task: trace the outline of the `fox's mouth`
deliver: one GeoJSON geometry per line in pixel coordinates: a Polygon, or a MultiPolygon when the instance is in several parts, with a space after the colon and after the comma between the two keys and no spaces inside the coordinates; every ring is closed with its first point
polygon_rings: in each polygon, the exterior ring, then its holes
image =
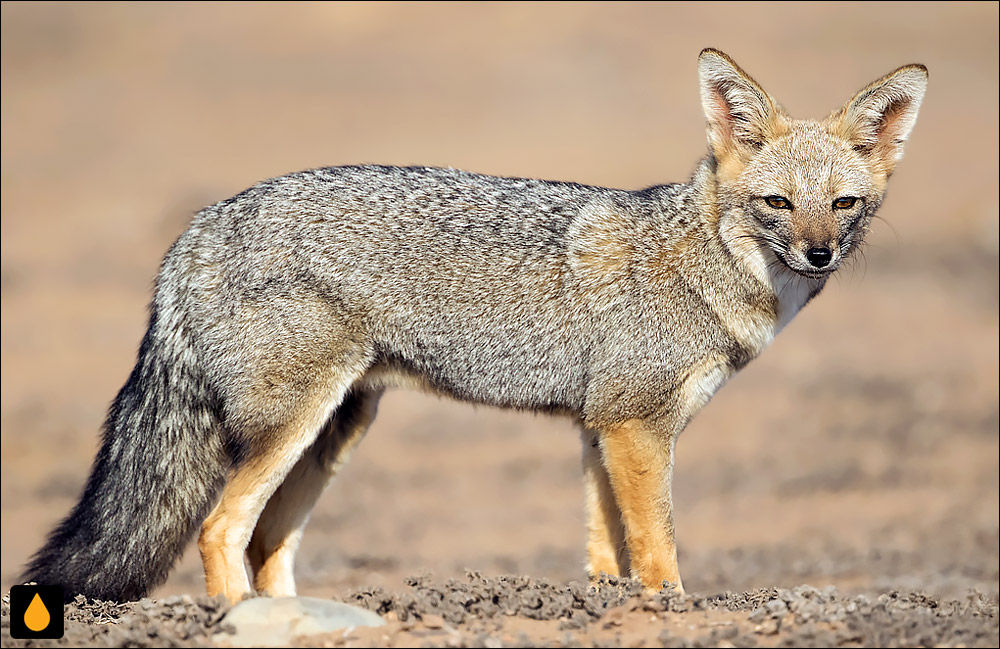
{"type": "Polygon", "coordinates": [[[789,261],[781,251],[772,249],[776,256],[786,268],[799,275],[811,279],[822,279],[827,277],[839,268],[839,259],[835,260],[827,266],[823,268],[809,268],[801,267],[789,261]]]}

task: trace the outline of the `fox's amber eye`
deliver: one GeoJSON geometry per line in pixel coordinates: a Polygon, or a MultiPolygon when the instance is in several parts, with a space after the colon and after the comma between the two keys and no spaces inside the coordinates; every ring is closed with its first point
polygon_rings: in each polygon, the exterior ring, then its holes
{"type": "Polygon", "coordinates": [[[792,209],[792,204],[788,199],[778,196],[769,196],[764,199],[770,208],[779,209],[792,209]]]}
{"type": "Polygon", "coordinates": [[[833,209],[849,209],[854,206],[858,199],[854,197],[841,197],[836,199],[833,203],[833,209]]]}

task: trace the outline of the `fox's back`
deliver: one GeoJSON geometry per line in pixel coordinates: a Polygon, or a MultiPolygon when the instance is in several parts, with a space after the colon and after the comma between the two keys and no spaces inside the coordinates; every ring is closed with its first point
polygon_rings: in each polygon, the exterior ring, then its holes
{"type": "Polygon", "coordinates": [[[605,238],[641,236],[641,230],[655,230],[661,240],[646,243],[669,248],[671,238],[684,236],[684,226],[671,227],[671,221],[692,224],[677,213],[671,186],[630,191],[543,180],[494,177],[450,169],[414,167],[355,166],[314,169],[264,181],[233,198],[202,210],[168,256],[167,266],[177,266],[176,275],[199,277],[191,284],[210,288],[197,292],[189,305],[209,321],[240,319],[234,304],[266,306],[268,299],[321,300],[335,308],[337,318],[352,325],[355,335],[374,346],[375,366],[416,377],[434,389],[465,400],[519,408],[582,411],[588,380],[603,340],[623,317],[634,317],[643,307],[624,285],[603,291],[588,285],[590,274],[604,274],[604,268],[578,268],[580,242],[592,238],[589,227],[605,238]],[[604,224],[606,211],[619,221],[604,224]]]}
{"type": "Polygon", "coordinates": [[[306,301],[318,298],[337,310],[333,316],[352,325],[354,335],[373,346],[376,366],[421,377],[435,389],[463,399],[514,407],[580,410],[584,397],[588,356],[594,341],[579,332],[596,333],[593,311],[583,301],[566,254],[571,223],[594,200],[610,200],[641,210],[642,200],[635,193],[576,184],[487,176],[445,168],[364,166],[315,169],[268,180],[199,213],[167,257],[165,277],[185,278],[188,284],[205,288],[190,294],[189,307],[225,331],[248,312],[248,305],[262,305],[277,298],[306,301]]]}

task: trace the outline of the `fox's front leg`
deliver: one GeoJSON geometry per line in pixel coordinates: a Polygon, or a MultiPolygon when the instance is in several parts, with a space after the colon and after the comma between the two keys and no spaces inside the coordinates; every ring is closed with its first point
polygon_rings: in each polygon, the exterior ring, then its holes
{"type": "Polygon", "coordinates": [[[624,523],[626,543],[631,566],[631,576],[640,580],[647,589],[659,591],[663,581],[673,583],[678,591],[683,592],[677,561],[672,512],[671,487],[673,456],[676,434],[670,426],[662,422],[633,419],[600,427],[599,444],[604,465],[624,523]]]}
{"type": "Polygon", "coordinates": [[[583,448],[582,459],[587,527],[587,573],[590,580],[597,580],[602,573],[614,576],[628,576],[629,570],[628,554],[625,543],[625,533],[621,514],[602,459],[598,432],[584,428],[581,435],[583,448]]]}

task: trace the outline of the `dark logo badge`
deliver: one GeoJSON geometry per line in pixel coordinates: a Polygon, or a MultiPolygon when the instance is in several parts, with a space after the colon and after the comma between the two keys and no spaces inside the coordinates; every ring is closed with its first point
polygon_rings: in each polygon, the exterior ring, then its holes
{"type": "Polygon", "coordinates": [[[10,633],[12,638],[21,639],[58,639],[64,636],[64,611],[63,607],[64,593],[63,588],[59,586],[20,585],[10,587],[10,633]]]}

